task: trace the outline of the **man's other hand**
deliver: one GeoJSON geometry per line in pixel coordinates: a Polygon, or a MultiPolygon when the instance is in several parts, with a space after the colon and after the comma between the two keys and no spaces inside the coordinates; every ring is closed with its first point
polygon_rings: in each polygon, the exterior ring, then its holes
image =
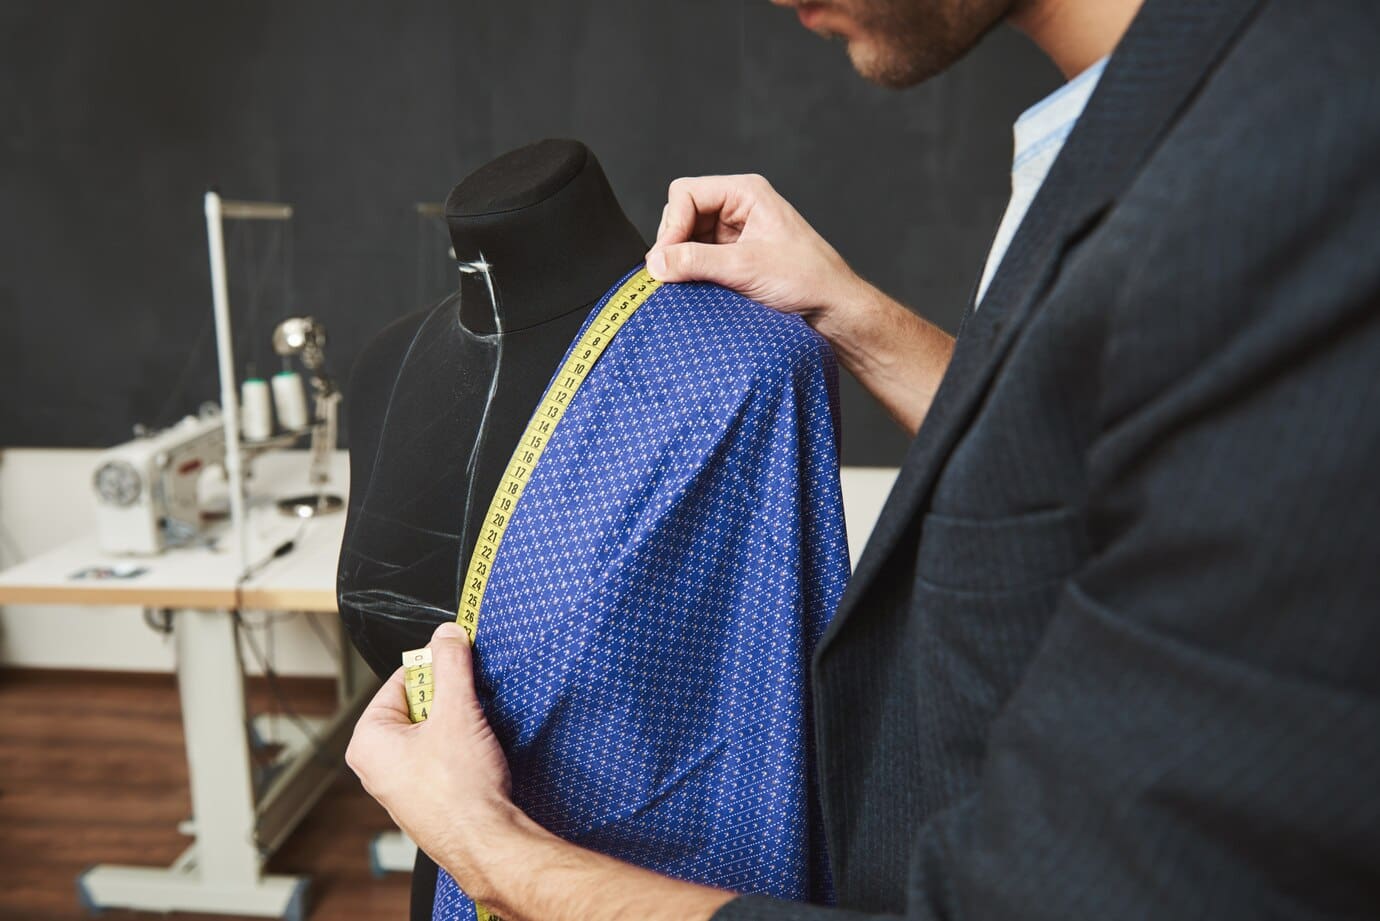
{"type": "Polygon", "coordinates": [[[425,852],[452,872],[463,885],[480,871],[471,861],[482,852],[484,839],[513,819],[510,776],[505,756],[483,712],[474,690],[472,651],[462,628],[450,622],[439,627],[427,647],[432,651],[435,697],[427,720],[413,725],[409,719],[401,668],[390,677],[360,716],[346,753],[346,760],[368,793],[381,803],[399,827],[425,852]]]}

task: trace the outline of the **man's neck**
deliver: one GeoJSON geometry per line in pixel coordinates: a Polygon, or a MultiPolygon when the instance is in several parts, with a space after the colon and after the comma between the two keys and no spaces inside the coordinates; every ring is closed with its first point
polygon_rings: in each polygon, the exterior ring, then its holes
{"type": "Polygon", "coordinates": [[[1112,52],[1141,7],[1143,0],[1027,0],[1010,17],[1011,24],[1022,31],[1050,57],[1066,78],[1070,79],[1112,52]]]}

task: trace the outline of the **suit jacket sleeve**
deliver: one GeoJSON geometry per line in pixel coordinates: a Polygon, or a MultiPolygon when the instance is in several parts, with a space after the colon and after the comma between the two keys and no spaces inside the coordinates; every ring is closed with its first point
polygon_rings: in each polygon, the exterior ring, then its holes
{"type": "MultiPolygon", "coordinates": [[[[911,864],[908,919],[1057,919],[1371,916],[1380,899],[1380,544],[1380,185],[1373,176],[1379,144],[1370,83],[1351,93],[1370,119],[1309,119],[1306,131],[1266,124],[1260,140],[1281,146],[1253,162],[1224,154],[1185,184],[1179,210],[1139,250],[1145,256],[1109,311],[1097,382],[1101,403],[1088,456],[1087,530],[1092,555],[1066,584],[1043,642],[990,736],[981,782],[971,797],[917,829],[911,864]]],[[[866,916],[745,896],[721,908],[717,921],[825,921],[866,916]]],[[[1317,102],[1347,112],[1345,97],[1317,102]]]]}

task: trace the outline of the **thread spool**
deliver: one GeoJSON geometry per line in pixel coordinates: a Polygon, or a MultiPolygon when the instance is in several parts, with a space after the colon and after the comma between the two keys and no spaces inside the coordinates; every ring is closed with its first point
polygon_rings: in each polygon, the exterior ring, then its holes
{"type": "Polygon", "coordinates": [[[308,424],[307,406],[305,392],[301,378],[296,372],[290,371],[276,373],[272,379],[273,398],[276,407],[278,420],[285,429],[298,430],[305,428],[308,424]]]}
{"type": "Polygon", "coordinates": [[[241,422],[243,437],[248,440],[255,441],[269,438],[273,432],[273,414],[269,384],[261,378],[248,378],[241,385],[241,422]]]}

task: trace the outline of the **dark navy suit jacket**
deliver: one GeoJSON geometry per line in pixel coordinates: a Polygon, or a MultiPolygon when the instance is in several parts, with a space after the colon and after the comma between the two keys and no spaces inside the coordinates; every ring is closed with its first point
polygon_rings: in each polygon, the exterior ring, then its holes
{"type": "Polygon", "coordinates": [[[1380,5],[1369,0],[1149,0],[1121,44],[1007,253],[980,308],[966,319],[944,382],[812,666],[827,835],[841,906],[837,911],[743,896],[718,911],[717,921],[826,921],[887,915],[913,919],[1348,918],[1380,916],[1380,5]]]}

